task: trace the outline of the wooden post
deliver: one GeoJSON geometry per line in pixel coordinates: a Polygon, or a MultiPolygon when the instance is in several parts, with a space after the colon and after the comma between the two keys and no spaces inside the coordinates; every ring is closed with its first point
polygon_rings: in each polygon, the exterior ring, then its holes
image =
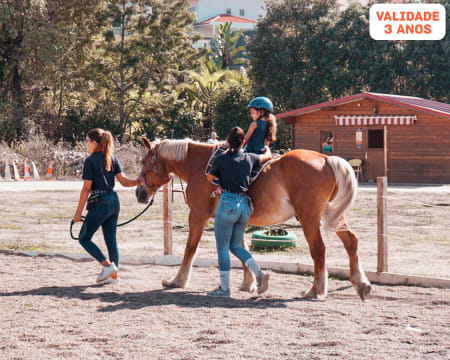
{"type": "Polygon", "coordinates": [[[387,177],[377,177],[377,228],[378,250],[377,272],[388,272],[388,250],[387,227],[387,208],[386,204],[387,182],[387,177]]]}
{"type": "Polygon", "coordinates": [[[169,196],[172,196],[172,184],[170,180],[168,183],[163,186],[163,214],[164,236],[164,255],[173,255],[172,230],[172,222],[173,218],[172,213],[172,202],[169,196]]]}
{"type": "Polygon", "coordinates": [[[386,126],[384,126],[384,176],[387,177],[388,175],[388,146],[387,142],[388,136],[388,127],[386,126]]]}

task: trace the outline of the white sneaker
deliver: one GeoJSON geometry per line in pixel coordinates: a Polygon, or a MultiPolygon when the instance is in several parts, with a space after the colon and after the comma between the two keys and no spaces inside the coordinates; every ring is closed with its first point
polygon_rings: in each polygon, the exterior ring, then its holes
{"type": "Polygon", "coordinates": [[[112,263],[108,266],[103,266],[103,268],[101,272],[98,276],[96,280],[97,283],[99,283],[105,280],[111,276],[113,274],[118,271],[118,270],[115,264],[113,263],[112,263]]]}
{"type": "Polygon", "coordinates": [[[111,277],[108,277],[108,278],[100,282],[99,281],[99,285],[104,285],[108,284],[115,285],[119,284],[119,279],[118,277],[115,279],[111,277]]]}

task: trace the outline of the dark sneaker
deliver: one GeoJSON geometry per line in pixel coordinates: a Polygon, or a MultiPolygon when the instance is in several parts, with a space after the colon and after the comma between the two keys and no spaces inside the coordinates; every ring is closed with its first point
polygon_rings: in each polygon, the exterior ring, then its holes
{"type": "Polygon", "coordinates": [[[228,298],[232,296],[231,295],[230,289],[226,290],[224,290],[219,286],[218,288],[212,291],[208,292],[207,293],[208,296],[217,297],[224,297],[228,298]]]}

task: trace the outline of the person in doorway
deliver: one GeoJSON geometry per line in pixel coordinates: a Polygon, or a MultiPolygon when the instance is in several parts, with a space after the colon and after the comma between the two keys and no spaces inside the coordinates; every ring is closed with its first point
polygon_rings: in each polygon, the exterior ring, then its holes
{"type": "Polygon", "coordinates": [[[333,145],[332,138],[331,136],[327,136],[325,140],[322,144],[322,152],[327,153],[331,153],[333,150],[333,145]]]}
{"type": "Polygon", "coordinates": [[[143,177],[133,181],[125,176],[119,161],[113,153],[113,140],[111,132],[97,128],[89,131],[86,138],[86,149],[91,155],[85,160],[82,178],[84,182],[80,195],[77,209],[73,218],[74,223],[81,221],[81,215],[85,204],[89,197],[88,205],[93,200],[80,231],[79,242],[84,249],[102,265],[102,269],[97,278],[97,283],[118,283],[118,277],[119,255],[116,238],[117,223],[120,209],[120,204],[117,194],[114,190],[115,178],[125,187],[131,187],[144,184],[143,177]],[[93,235],[101,225],[107,248],[109,260],[104,256],[102,252],[92,241],[93,235]],[[94,203],[97,198],[98,202],[94,203]]]}
{"type": "Polygon", "coordinates": [[[229,147],[228,151],[216,158],[207,176],[208,181],[212,181],[217,178],[223,191],[221,195],[215,216],[215,231],[220,277],[220,285],[216,290],[208,292],[208,296],[231,297],[230,284],[230,262],[229,251],[239,258],[256,276],[259,294],[265,292],[269,285],[269,275],[263,272],[249,252],[240,245],[251,213],[251,205],[250,198],[246,195],[249,185],[249,180],[252,168],[270,159],[271,154],[269,149],[267,153],[259,155],[243,152],[242,147],[245,135],[243,130],[237,126],[230,130],[227,140],[229,147]]]}

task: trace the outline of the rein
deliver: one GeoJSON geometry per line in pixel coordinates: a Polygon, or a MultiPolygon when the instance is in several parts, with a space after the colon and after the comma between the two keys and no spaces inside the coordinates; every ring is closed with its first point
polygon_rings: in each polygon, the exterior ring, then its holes
{"type": "MultiPolygon", "coordinates": [[[[117,225],[117,227],[123,226],[130,223],[135,220],[139,217],[153,204],[156,193],[155,193],[149,203],[139,214],[127,221],[117,225]]],[[[74,237],[72,229],[74,224],[73,220],[71,220],[70,227],[70,235],[73,240],[79,240],[79,238],[74,237]]],[[[81,218],[81,222],[85,223],[84,222],[86,218],[87,217],[83,216],[81,218]]]]}

